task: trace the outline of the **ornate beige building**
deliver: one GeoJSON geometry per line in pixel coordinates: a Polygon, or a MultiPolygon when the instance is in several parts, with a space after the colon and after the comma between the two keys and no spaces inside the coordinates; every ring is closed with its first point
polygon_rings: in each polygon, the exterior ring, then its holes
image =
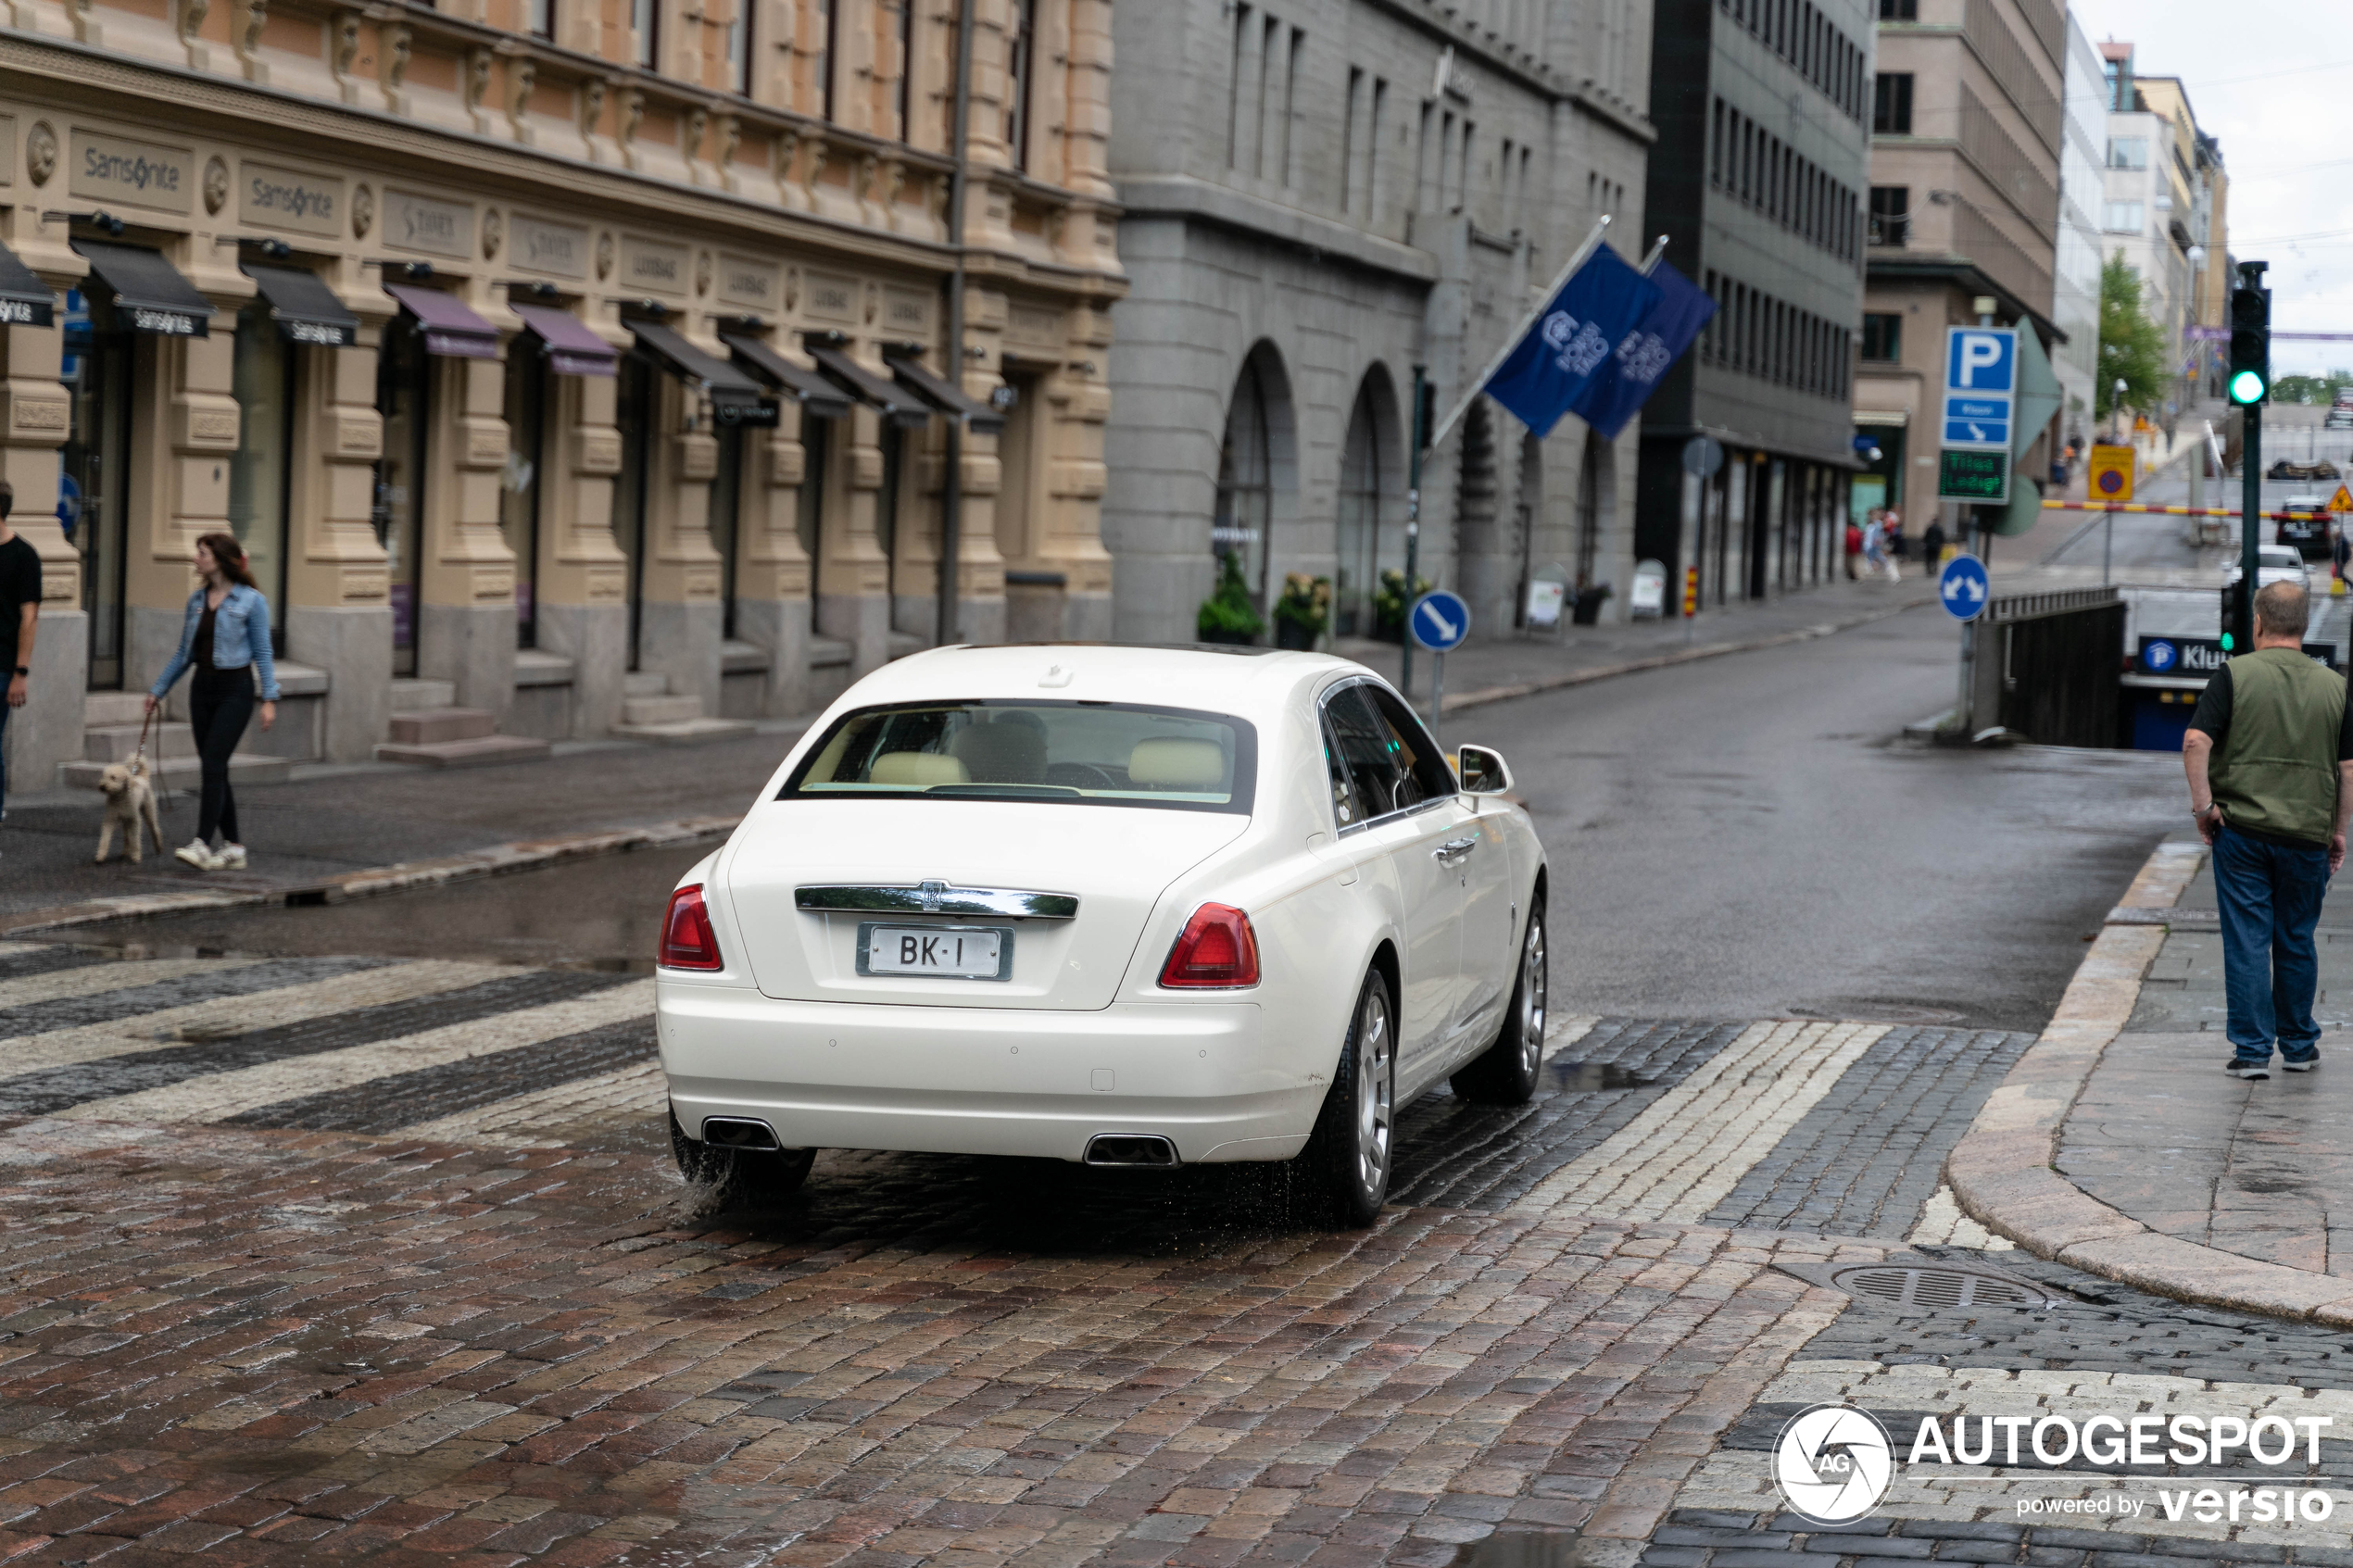
{"type": "Polygon", "coordinates": [[[617,730],[679,741],[820,705],[858,674],[936,638],[948,454],[961,448],[957,633],[965,640],[1107,634],[1111,570],[1098,536],[1111,306],[1123,290],[1107,176],[1111,0],[974,0],[963,235],[951,235],[960,0],[10,0],[0,48],[0,243],[23,264],[1,303],[0,463],[46,582],[31,702],[6,734],[19,789],[95,755],[176,646],[197,534],[237,533],[278,615],[288,702],[277,732],[247,740],[283,756],[358,760],[391,737],[419,759],[486,759],[617,730]],[[951,364],[950,292],[962,259],[963,351],[951,364]]]}

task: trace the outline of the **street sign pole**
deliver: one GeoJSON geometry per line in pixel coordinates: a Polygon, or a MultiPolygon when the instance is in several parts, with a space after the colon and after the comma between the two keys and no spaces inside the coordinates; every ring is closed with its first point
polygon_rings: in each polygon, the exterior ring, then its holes
{"type": "MultiPolygon", "coordinates": [[[[2253,601],[2259,583],[2259,537],[2261,521],[2262,447],[2262,397],[2242,404],[2243,439],[2241,571],[2235,615],[2245,647],[2231,649],[2234,653],[2254,647],[2253,601]]],[[[2259,261],[2239,263],[2239,291],[2260,291],[2268,263],[2259,261]]],[[[2268,396],[2268,349],[2260,344],[2264,350],[2260,391],[2268,396]]],[[[2238,380],[2239,348],[2234,333],[2233,383],[2234,389],[2238,380]]],[[[2267,295],[2260,325],[2268,331],[2269,314],[2267,295]]],[[[2235,326],[2238,294],[2233,300],[2235,326]]]]}
{"type": "MultiPolygon", "coordinates": [[[[1409,459],[1404,577],[1401,594],[1409,620],[1416,595],[1423,460],[1426,447],[1426,412],[1428,387],[1426,366],[1413,366],[1412,403],[1409,412],[1409,459]]],[[[1410,703],[1412,693],[1415,641],[1409,625],[1401,640],[1401,689],[1410,703]]]]}
{"type": "Polygon", "coordinates": [[[1443,663],[1446,653],[1460,646],[1466,639],[1470,627],[1469,606],[1457,595],[1443,589],[1435,589],[1413,602],[1405,617],[1405,635],[1409,646],[1417,644],[1433,655],[1433,692],[1428,709],[1428,725],[1434,741],[1439,734],[1442,711],[1443,689],[1443,663]]]}
{"type": "Polygon", "coordinates": [[[1433,656],[1433,692],[1430,709],[1430,729],[1433,740],[1439,745],[1441,755],[1443,756],[1443,745],[1441,734],[1444,688],[1443,672],[1445,654],[1437,651],[1433,656]]]}

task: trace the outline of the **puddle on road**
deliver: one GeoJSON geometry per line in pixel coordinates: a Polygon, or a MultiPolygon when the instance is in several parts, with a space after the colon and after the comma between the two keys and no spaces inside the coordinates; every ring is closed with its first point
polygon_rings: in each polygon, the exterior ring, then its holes
{"type": "Polygon", "coordinates": [[[1601,1062],[1554,1061],[1545,1065],[1543,1074],[1546,1086],[1556,1093],[1590,1093],[1617,1091],[1650,1086],[1655,1080],[1636,1073],[1616,1063],[1601,1062]]]}

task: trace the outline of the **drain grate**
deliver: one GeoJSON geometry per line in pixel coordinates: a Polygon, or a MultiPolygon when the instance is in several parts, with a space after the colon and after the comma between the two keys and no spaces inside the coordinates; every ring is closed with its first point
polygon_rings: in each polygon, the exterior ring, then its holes
{"type": "Polygon", "coordinates": [[[1892,1266],[1880,1265],[1844,1269],[1832,1275],[1832,1285],[1851,1295],[1909,1308],[1932,1311],[1984,1306],[2039,1308],[2049,1299],[2041,1292],[2006,1278],[1945,1267],[1892,1266]]]}
{"type": "Polygon", "coordinates": [[[1951,1263],[1916,1253],[1902,1253],[1875,1261],[1837,1264],[1776,1261],[1774,1267],[1815,1284],[1845,1293],[1864,1304],[1913,1313],[2006,1309],[2043,1311],[2078,1304],[2060,1293],[2001,1270],[1971,1263],[1951,1263]]]}

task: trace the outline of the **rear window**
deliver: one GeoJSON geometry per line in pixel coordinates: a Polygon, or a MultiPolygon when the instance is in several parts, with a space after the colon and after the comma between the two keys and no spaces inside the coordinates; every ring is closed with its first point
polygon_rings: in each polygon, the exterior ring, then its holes
{"type": "Polygon", "coordinates": [[[778,799],[827,797],[988,799],[1057,802],[1246,813],[1252,809],[1256,758],[1254,728],[1238,718],[1193,710],[1105,703],[975,700],[859,709],[838,721],[789,778],[778,799]]]}

